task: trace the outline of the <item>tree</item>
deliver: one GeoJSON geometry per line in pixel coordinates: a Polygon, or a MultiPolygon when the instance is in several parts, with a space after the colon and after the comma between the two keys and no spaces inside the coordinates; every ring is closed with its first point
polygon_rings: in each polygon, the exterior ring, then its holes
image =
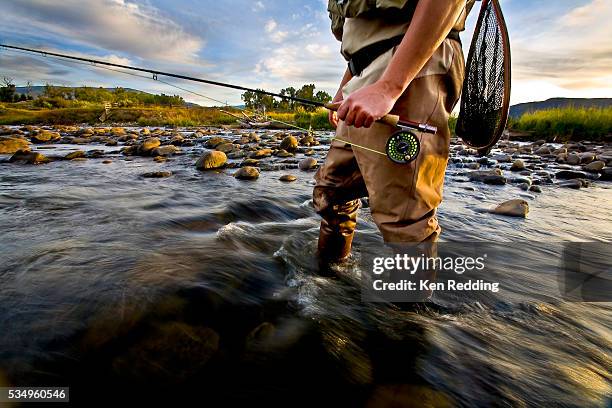
{"type": "Polygon", "coordinates": [[[16,91],[16,87],[13,82],[13,78],[7,77],[3,77],[2,81],[3,85],[0,89],[0,102],[13,102],[15,95],[16,91]]]}

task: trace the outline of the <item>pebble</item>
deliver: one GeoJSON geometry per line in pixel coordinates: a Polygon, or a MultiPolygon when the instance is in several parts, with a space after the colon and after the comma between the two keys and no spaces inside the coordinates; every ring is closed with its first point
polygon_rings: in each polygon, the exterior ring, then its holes
{"type": "Polygon", "coordinates": [[[572,179],[570,180],[564,181],[559,183],[558,185],[565,188],[579,189],[582,187],[583,183],[578,179],[572,179]]]}
{"type": "Polygon", "coordinates": [[[523,161],[519,159],[518,159],[514,161],[510,169],[512,171],[521,171],[525,169],[525,165],[523,161]]]}

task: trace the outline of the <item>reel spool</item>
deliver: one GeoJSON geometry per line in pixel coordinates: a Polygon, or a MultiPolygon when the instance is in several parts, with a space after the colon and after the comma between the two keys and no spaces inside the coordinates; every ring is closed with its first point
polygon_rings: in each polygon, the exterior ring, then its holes
{"type": "Polygon", "coordinates": [[[386,147],[386,154],[389,159],[395,163],[400,164],[407,164],[413,161],[417,158],[420,151],[420,142],[416,134],[410,131],[405,130],[401,130],[396,132],[388,139],[386,147]]]}

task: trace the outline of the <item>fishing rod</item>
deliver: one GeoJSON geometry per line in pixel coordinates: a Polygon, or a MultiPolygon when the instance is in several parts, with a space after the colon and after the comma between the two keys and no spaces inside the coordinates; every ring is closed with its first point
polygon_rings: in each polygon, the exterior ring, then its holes
{"type": "MultiPolygon", "coordinates": [[[[164,76],[244,91],[256,93],[293,101],[307,105],[325,108],[332,111],[337,111],[341,103],[325,103],[297,97],[278,94],[264,90],[245,87],[227,83],[161,71],[92,59],[35,49],[4,44],[0,44],[4,48],[55,57],[98,65],[114,67],[152,74],[152,80],[158,80],[158,76],[164,76]]],[[[388,139],[385,153],[381,152],[338,139],[339,141],[381,154],[388,156],[392,161],[402,164],[408,163],[415,160],[420,150],[420,141],[412,131],[433,134],[437,133],[437,128],[430,125],[401,119],[398,115],[387,114],[378,121],[400,129],[388,139]]]]}

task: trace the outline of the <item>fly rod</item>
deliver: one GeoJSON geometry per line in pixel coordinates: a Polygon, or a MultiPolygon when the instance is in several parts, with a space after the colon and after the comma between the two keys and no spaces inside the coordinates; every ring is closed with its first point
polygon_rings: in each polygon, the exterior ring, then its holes
{"type": "MultiPolygon", "coordinates": [[[[152,79],[157,80],[159,75],[238,90],[247,91],[293,101],[307,105],[325,108],[332,111],[337,111],[341,103],[325,103],[302,98],[278,94],[264,90],[245,87],[227,83],[150,69],[114,63],[93,59],[35,49],[4,44],[0,44],[0,47],[37,54],[84,62],[96,65],[108,66],[152,74],[152,79]]],[[[408,163],[416,159],[420,149],[420,141],[411,130],[432,134],[437,133],[437,128],[428,124],[401,119],[398,115],[387,114],[378,121],[400,129],[388,139],[386,153],[376,152],[381,154],[385,154],[393,161],[400,164],[408,163]]]]}
{"type": "MultiPolygon", "coordinates": [[[[334,111],[339,108],[339,104],[324,103],[302,98],[284,95],[264,90],[250,88],[232,84],[173,73],[138,67],[131,66],[75,56],[28,48],[15,46],[0,43],[0,47],[39,54],[43,56],[47,55],[67,59],[102,65],[115,67],[152,74],[155,81],[158,75],[203,83],[216,86],[263,94],[312,106],[321,107],[334,111]]],[[[379,121],[394,126],[398,126],[412,129],[427,133],[436,134],[437,128],[429,125],[401,119],[396,115],[386,115],[379,121]]]]}

